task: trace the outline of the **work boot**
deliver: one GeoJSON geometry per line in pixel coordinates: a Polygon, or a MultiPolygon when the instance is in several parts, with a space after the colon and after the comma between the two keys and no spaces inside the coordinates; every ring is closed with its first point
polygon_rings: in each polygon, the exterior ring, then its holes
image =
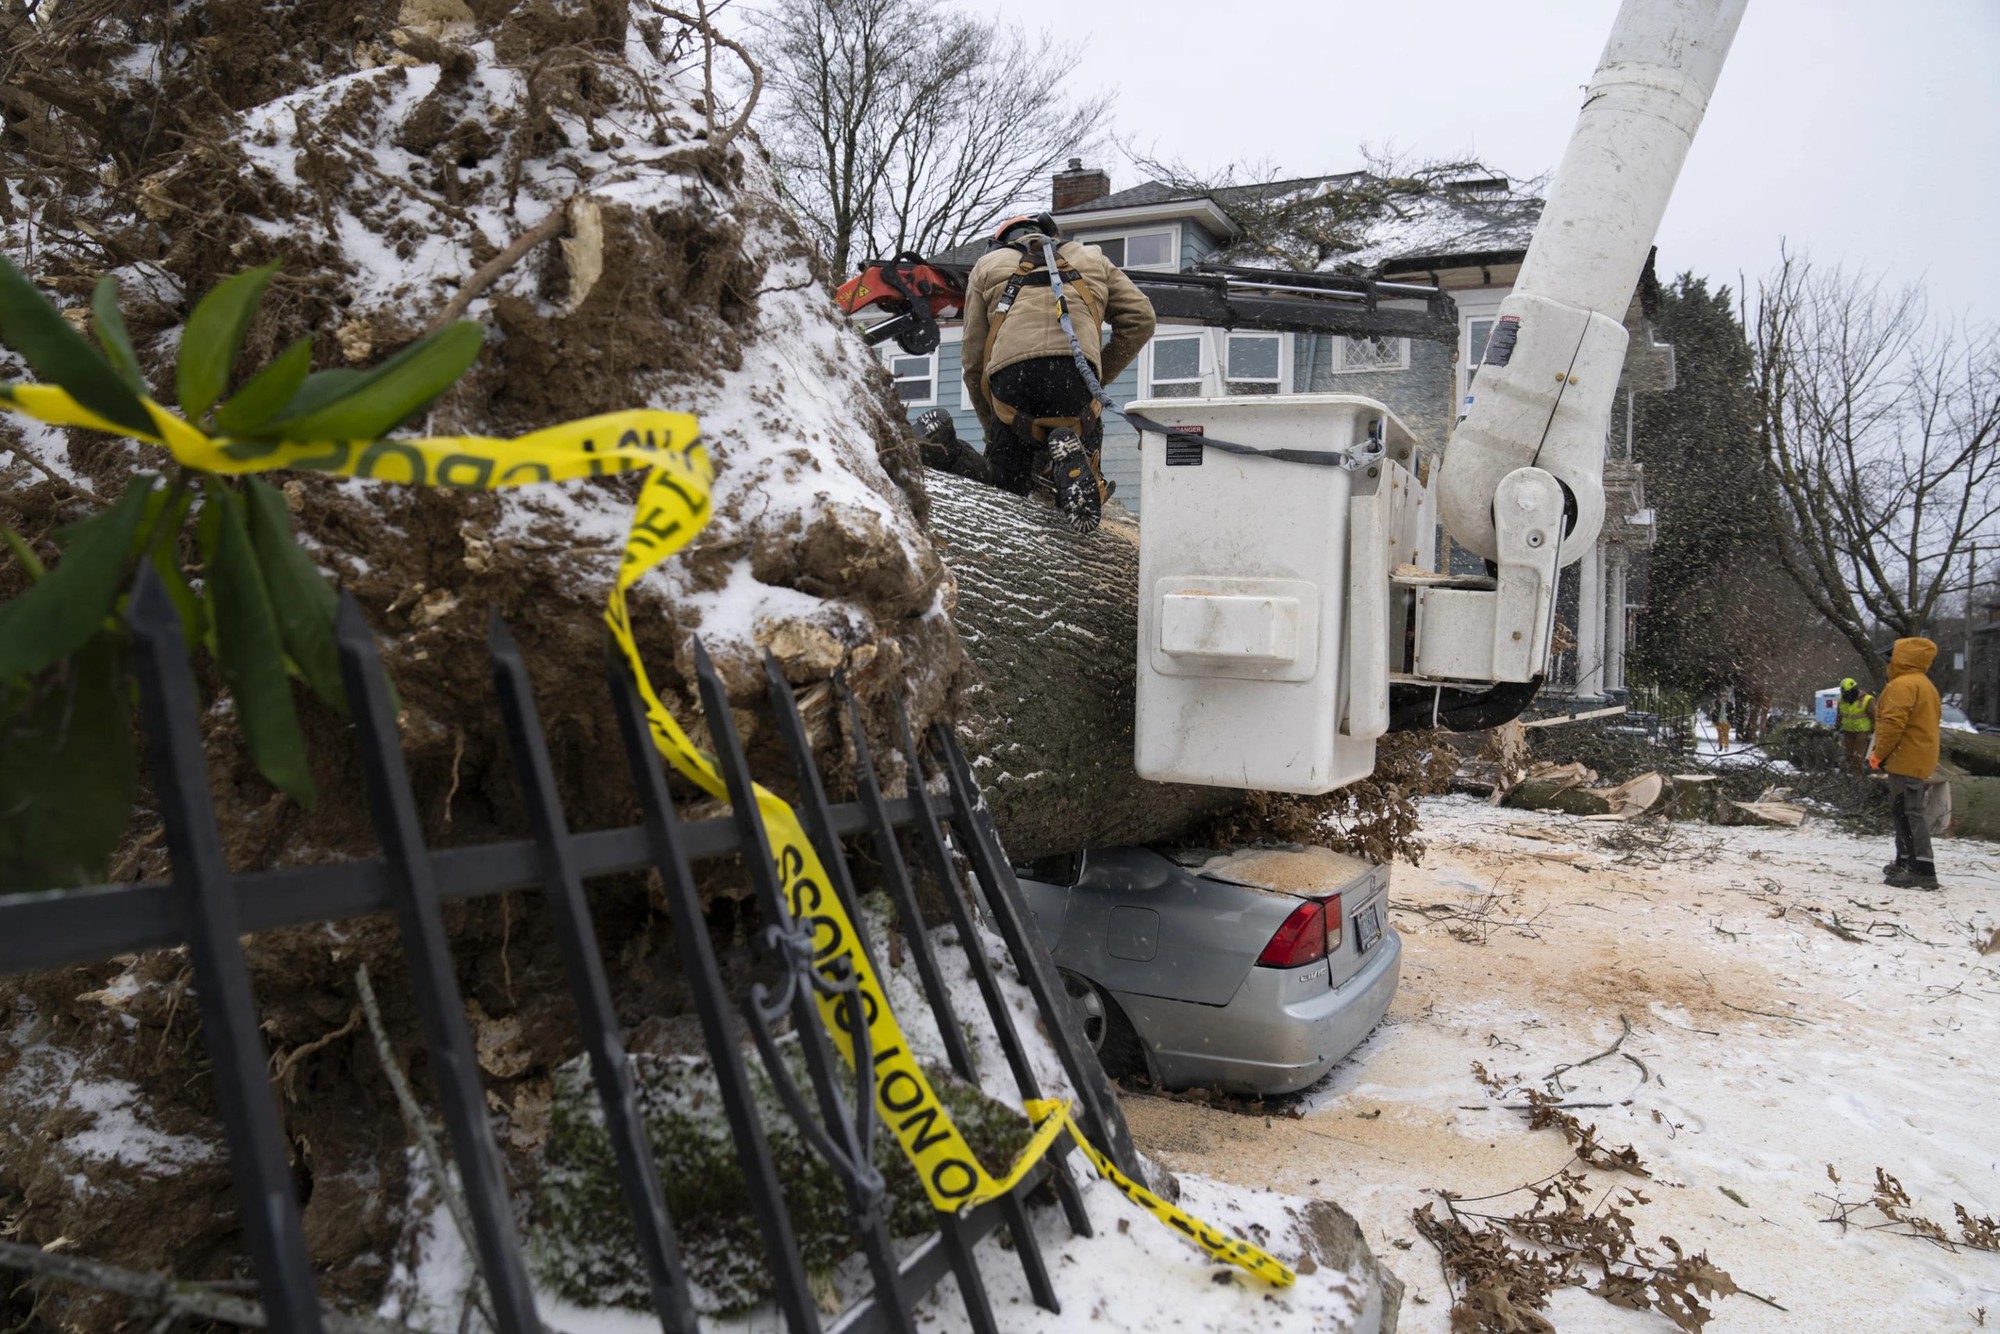
{"type": "Polygon", "coordinates": [[[942,471],[950,471],[953,458],[959,443],[954,423],[949,413],[942,409],[930,409],[920,416],[915,424],[921,442],[920,451],[924,465],[942,471]]]}
{"type": "Polygon", "coordinates": [[[1084,533],[1093,532],[1100,522],[1102,499],[1099,477],[1088,452],[1075,432],[1062,427],[1050,432],[1047,444],[1055,505],[1075,532],[1084,533]]]}
{"type": "Polygon", "coordinates": [[[1890,880],[1907,870],[1907,862],[1899,856],[1897,859],[1884,865],[1883,870],[1885,881],[1890,880]]]}
{"type": "Polygon", "coordinates": [[[1940,886],[1935,874],[1934,862],[1914,859],[1907,867],[1887,877],[1885,883],[1893,887],[1938,890],[1940,886]]]}

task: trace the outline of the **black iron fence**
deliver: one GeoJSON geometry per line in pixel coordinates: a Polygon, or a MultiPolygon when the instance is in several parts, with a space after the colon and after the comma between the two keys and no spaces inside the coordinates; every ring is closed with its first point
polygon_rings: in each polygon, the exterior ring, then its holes
{"type": "MultiPolygon", "coordinates": [[[[663,1331],[694,1331],[699,1325],[643,1122],[584,885],[597,876],[652,870],[663,880],[681,966],[692,994],[783,1318],[790,1332],[913,1331],[912,1307],[947,1274],[955,1275],[973,1331],[996,1329],[980,1268],[980,1243],[1004,1227],[1035,1302],[1053,1313],[1060,1307],[1028,1216],[1028,1195],[1048,1184],[1076,1235],[1092,1226],[1060,1145],[1007,1194],[962,1215],[938,1213],[932,1234],[892,1239],[887,1230],[870,1079],[841,1062],[815,1012],[813,991],[831,986],[801,948],[752,798],[752,777],[719,679],[697,644],[698,693],[733,804],[729,817],[679,821],[635,686],[620,663],[610,667],[610,689],[643,822],[631,827],[574,834],[567,826],[523,659],[497,616],[488,635],[498,702],[531,824],[532,838],[434,852],[425,847],[375,639],[351,598],[340,609],[338,649],[380,853],[379,858],[232,875],[224,863],[199,730],[199,704],[176,611],[148,571],[130,604],[148,752],[173,868],[172,880],[0,898],[0,976],[187,944],[249,1254],[270,1328],[318,1332],[323,1323],[241,938],[248,933],[383,912],[395,913],[479,1264],[499,1334],[542,1331],[442,920],[443,902],[540,887],[557,938],[622,1191],[663,1331]],[[847,1218],[871,1276],[865,1296],[824,1321],[809,1286],[785,1190],[775,1168],[740,1035],[747,1031],[786,1112],[843,1185],[847,1218]],[[741,853],[781,984],[732,998],[703,920],[692,864],[741,853]],[[788,1020],[801,1045],[810,1091],[801,1090],[776,1053],[776,1027],[788,1020]]],[[[955,1075],[977,1081],[933,938],[926,932],[899,835],[907,833],[923,868],[935,881],[1021,1098],[1044,1096],[981,926],[996,929],[1075,1090],[1083,1130],[1131,1176],[1140,1170],[1113,1093],[1087,1047],[1013,876],[966,758],[948,728],[933,729],[927,754],[898,703],[905,796],[884,795],[853,699],[837,681],[837,698],[854,724],[859,800],[830,803],[789,685],[767,658],[769,702],[797,777],[802,821],[873,961],[842,838],[868,837],[955,1075]]]]}

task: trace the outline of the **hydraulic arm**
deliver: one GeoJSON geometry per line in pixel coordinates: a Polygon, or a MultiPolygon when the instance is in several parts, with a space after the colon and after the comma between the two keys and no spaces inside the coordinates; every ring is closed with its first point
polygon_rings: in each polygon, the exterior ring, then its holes
{"type": "Polygon", "coordinates": [[[1604,521],[1604,443],[1627,344],[1624,318],[1661,218],[1747,0],[1624,0],[1513,290],[1502,304],[1458,426],[1434,477],[1403,424],[1378,401],[1338,393],[1140,402],[1142,473],[1135,767],[1148,779],[1303,792],[1327,791],[1372,773],[1377,738],[1397,727],[1487,727],[1520,713],[1548,672],[1559,570],[1590,550],[1604,521]],[[1489,565],[1475,576],[1436,569],[1440,526],[1489,565]]]}
{"type": "MultiPolygon", "coordinates": [[[[1438,482],[1441,522],[1461,545],[1498,566],[1489,680],[1526,683],[1546,670],[1552,624],[1556,572],[1588,552],[1602,527],[1604,441],[1628,340],[1623,320],[1653,239],[1745,8],[1746,0],[1624,0],[1518,277],[1504,303],[1472,383],[1465,414],[1447,449],[1438,482]]],[[[1446,616],[1454,610],[1449,597],[1432,610],[1446,616]]]]}

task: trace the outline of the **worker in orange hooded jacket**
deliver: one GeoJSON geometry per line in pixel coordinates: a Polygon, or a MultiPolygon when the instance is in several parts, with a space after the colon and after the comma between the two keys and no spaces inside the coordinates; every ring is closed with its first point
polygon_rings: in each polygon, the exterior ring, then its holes
{"type": "Polygon", "coordinates": [[[1893,886],[1938,889],[1926,812],[1927,786],[1940,757],[1941,698],[1926,674],[1938,651],[1934,642],[1924,638],[1902,638],[1895,641],[1890,660],[1890,680],[1877,697],[1874,739],[1868,762],[1871,768],[1885,773],[1890,784],[1897,859],[1885,869],[1885,882],[1893,886]]]}

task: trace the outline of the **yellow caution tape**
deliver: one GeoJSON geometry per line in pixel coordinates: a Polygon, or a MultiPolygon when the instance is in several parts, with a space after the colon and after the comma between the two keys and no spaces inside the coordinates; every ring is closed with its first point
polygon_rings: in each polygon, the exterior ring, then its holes
{"type": "MultiPolygon", "coordinates": [[[[646,472],[604,618],[639,687],[655,746],[676,770],[714,797],[727,800],[727,787],[713,759],[690,741],[652,687],[632,633],[626,593],[642,576],[684,547],[711,517],[712,469],[693,415],[636,409],[568,422],[514,438],[468,437],[295,442],[252,441],[207,435],[150,399],[144,400],[157,432],[137,433],[92,414],[58,387],[15,384],[0,403],[51,425],[83,427],[163,444],[181,464],[199,471],[230,474],[292,469],[393,482],[486,490],[640,470],[646,472]]],[[[985,1170],[924,1075],[815,851],[790,806],[759,784],[755,796],[792,916],[813,938],[815,968],[832,982],[851,975],[866,1020],[877,1106],[938,1210],[963,1211],[1008,1193],[1043,1157],[1066,1129],[1097,1171],[1127,1197],[1215,1257],[1283,1287],[1296,1281],[1292,1270],[1246,1241],[1230,1238],[1131,1181],[1088,1141],[1061,1100],[1031,1100],[1026,1107],[1036,1131],[1013,1165],[998,1178],[985,1170]]],[[[848,1024],[849,995],[814,991],[825,1029],[851,1066],[855,1058],[848,1024]]]]}
{"type": "Polygon", "coordinates": [[[1293,1270],[1251,1243],[1226,1235],[1147,1189],[1124,1174],[1086,1138],[1072,1117],[1067,1103],[1052,1100],[1029,1100],[1025,1106],[1030,1118],[1045,1125],[1059,1118],[1096,1171],[1131,1201],[1217,1259],[1232,1263],[1278,1287],[1291,1287],[1297,1279],[1293,1270]]]}

